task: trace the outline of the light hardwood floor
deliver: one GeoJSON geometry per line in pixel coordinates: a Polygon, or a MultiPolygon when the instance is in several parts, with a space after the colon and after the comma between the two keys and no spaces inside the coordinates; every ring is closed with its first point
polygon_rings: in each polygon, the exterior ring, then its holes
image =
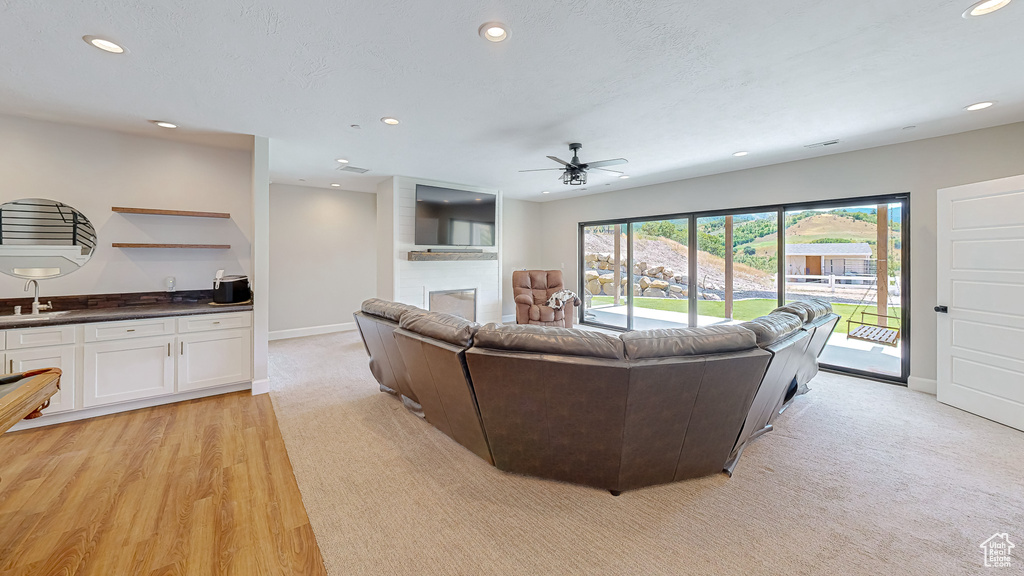
{"type": "Polygon", "coordinates": [[[246,575],[319,575],[327,573],[297,487],[269,396],[240,392],[0,436],[0,575],[134,576],[231,574],[246,575]]]}

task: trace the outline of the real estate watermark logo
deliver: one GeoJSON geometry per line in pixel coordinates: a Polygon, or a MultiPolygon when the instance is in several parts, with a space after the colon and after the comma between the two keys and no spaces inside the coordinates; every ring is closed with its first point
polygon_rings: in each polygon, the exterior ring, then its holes
{"type": "Polygon", "coordinates": [[[997,533],[992,536],[980,544],[984,554],[984,566],[995,568],[1009,568],[1011,565],[1011,553],[1015,545],[1010,541],[1008,533],[997,533]]]}

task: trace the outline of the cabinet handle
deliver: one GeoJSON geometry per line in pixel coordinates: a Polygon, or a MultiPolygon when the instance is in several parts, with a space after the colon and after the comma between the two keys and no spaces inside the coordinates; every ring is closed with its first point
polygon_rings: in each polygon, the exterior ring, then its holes
{"type": "Polygon", "coordinates": [[[127,332],[133,332],[136,330],[134,329],[127,329],[127,332]]]}
{"type": "Polygon", "coordinates": [[[14,362],[12,358],[10,361],[10,368],[9,373],[14,373],[14,362]]]}
{"type": "Polygon", "coordinates": [[[171,343],[168,343],[167,346],[168,350],[167,351],[167,356],[170,357],[171,355],[171,343]]]}
{"type": "Polygon", "coordinates": [[[180,350],[181,355],[183,355],[184,351],[184,344],[182,341],[180,344],[181,347],[180,350]]]}
{"type": "Polygon", "coordinates": [[[214,321],[213,323],[214,325],[218,325],[222,322],[218,321],[214,321]]]}

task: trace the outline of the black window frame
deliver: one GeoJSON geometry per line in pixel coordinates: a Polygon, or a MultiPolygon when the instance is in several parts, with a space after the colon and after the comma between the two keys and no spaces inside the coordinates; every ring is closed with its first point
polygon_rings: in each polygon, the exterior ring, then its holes
{"type": "MultiPolygon", "coordinates": [[[[577,281],[579,294],[585,294],[585,229],[594,226],[626,225],[627,235],[627,272],[632,280],[633,252],[633,224],[665,220],[688,220],[688,250],[695,252],[697,243],[697,218],[771,212],[777,212],[778,260],[777,279],[785,278],[785,218],[787,212],[822,209],[833,209],[874,204],[901,204],[901,248],[900,301],[901,311],[900,328],[901,375],[897,376],[824,363],[819,365],[822,370],[858,376],[905,386],[910,375],[911,310],[910,305],[911,281],[911,196],[909,192],[887,194],[730,208],[578,222],[578,242],[577,281]]],[[[579,306],[577,324],[624,332],[632,330],[634,315],[632,281],[625,292],[627,299],[627,327],[623,327],[585,320],[585,306],[579,306]]],[[[697,305],[696,290],[697,258],[688,258],[688,325],[696,325],[697,305]]],[[[778,305],[783,305],[786,299],[785,282],[781,281],[777,283],[778,305]]]]}

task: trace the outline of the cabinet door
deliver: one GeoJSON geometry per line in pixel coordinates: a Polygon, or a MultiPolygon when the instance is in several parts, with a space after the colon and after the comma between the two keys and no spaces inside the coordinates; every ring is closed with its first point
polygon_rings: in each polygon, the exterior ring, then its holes
{"type": "Polygon", "coordinates": [[[247,381],[251,380],[252,355],[251,332],[248,328],[179,335],[177,388],[179,392],[247,381]]]}
{"type": "Polygon", "coordinates": [[[43,411],[43,415],[47,415],[75,409],[75,346],[59,346],[35,349],[12,350],[7,352],[7,369],[14,373],[43,368],[60,368],[62,372],[60,383],[60,390],[50,399],[50,406],[43,411]]]}
{"type": "Polygon", "coordinates": [[[174,336],[154,337],[85,344],[84,349],[84,382],[83,407],[90,407],[169,394],[174,393],[174,336]]]}

